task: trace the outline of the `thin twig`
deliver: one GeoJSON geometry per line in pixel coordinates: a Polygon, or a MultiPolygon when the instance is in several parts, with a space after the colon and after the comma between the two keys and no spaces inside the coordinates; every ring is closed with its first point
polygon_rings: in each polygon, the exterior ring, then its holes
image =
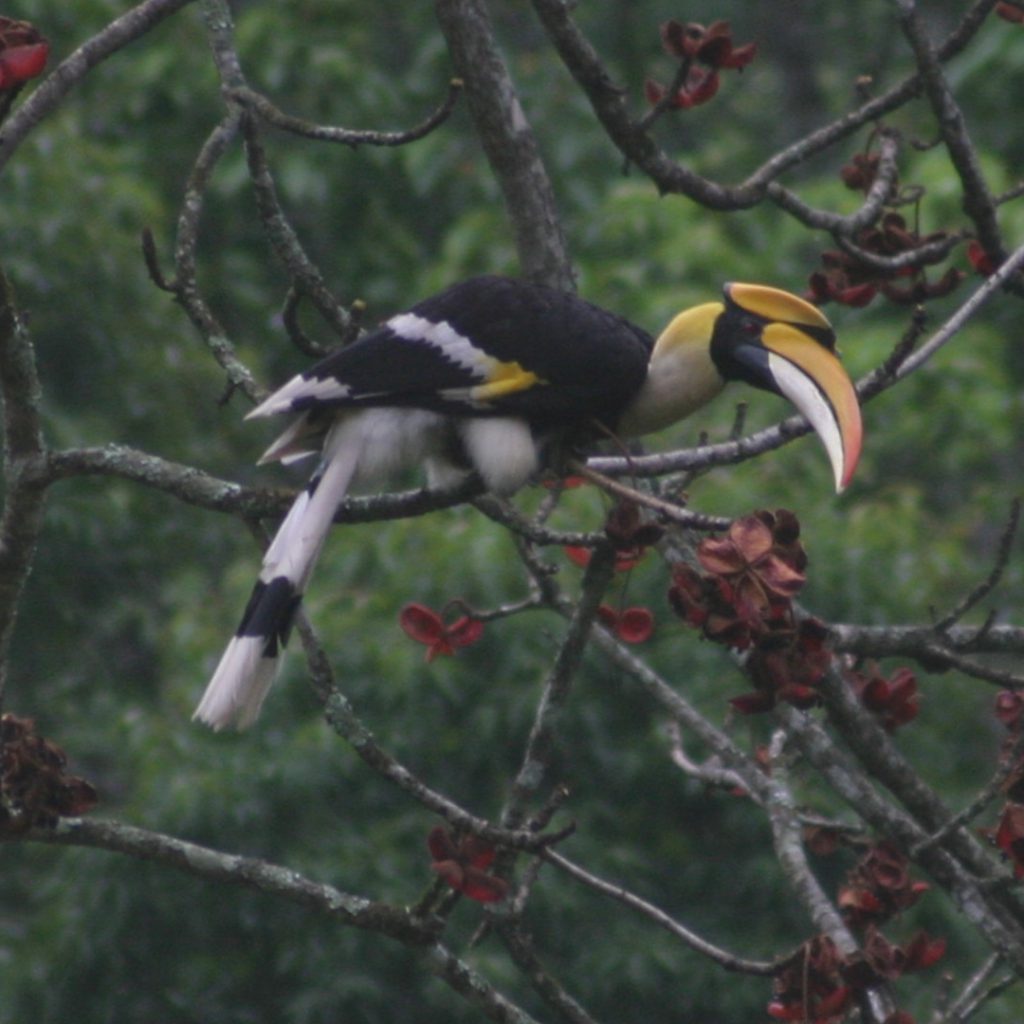
{"type": "Polygon", "coordinates": [[[43,521],[46,481],[37,473],[45,455],[41,413],[41,392],[32,340],[18,312],[15,293],[5,273],[0,268],[0,412],[4,428],[3,451],[3,509],[0,518],[0,708],[5,694],[9,652],[17,610],[32,566],[43,521]]]}
{"type": "Polygon", "coordinates": [[[452,79],[449,83],[447,95],[440,105],[424,121],[412,128],[402,131],[361,130],[315,124],[283,112],[267,98],[247,86],[230,90],[227,94],[228,98],[242,105],[268,124],[284,131],[318,141],[345,145],[354,149],[364,145],[378,147],[399,147],[424,138],[447,120],[454,109],[463,88],[462,79],[452,79]]]}
{"type": "Polygon", "coordinates": [[[1019,767],[1019,760],[1024,751],[1024,731],[1015,738],[1011,747],[1001,757],[1001,762],[996,771],[975,797],[960,811],[954,815],[938,830],[912,847],[909,855],[916,859],[924,849],[943,842],[954,830],[968,824],[980,815],[996,799],[1010,775],[1019,767]]]}
{"type": "Polygon", "coordinates": [[[607,896],[637,912],[663,928],[690,948],[712,960],[726,970],[760,976],[771,976],[778,968],[778,961],[749,960],[731,953],[709,942],[671,917],[659,908],[624,888],[600,878],[555,850],[545,849],[541,855],[544,860],[588,887],[607,896]]]}
{"type": "Polygon", "coordinates": [[[594,548],[583,577],[579,598],[543,688],[518,772],[512,784],[501,818],[503,828],[519,828],[526,817],[528,803],[548,780],[555,741],[555,728],[566,706],[571,690],[572,681],[580,665],[597,611],[614,573],[614,553],[609,542],[594,548]]]}
{"type": "Polygon", "coordinates": [[[255,122],[252,118],[244,118],[242,123],[248,167],[261,223],[275,253],[292,278],[293,285],[310,299],[342,344],[352,340],[357,332],[348,311],[328,287],[320,270],[308,256],[279,201],[276,187],[255,122]]]}
{"type": "Polygon", "coordinates": [[[79,46],[53,69],[6,122],[0,135],[0,170],[4,167],[24,139],[49,115],[59,107],[69,93],[78,86],[88,73],[113,54],[136,41],[166,19],[194,0],[146,0],[122,14],[79,46]]]}
{"type": "Polygon", "coordinates": [[[934,627],[937,633],[944,633],[989,595],[998,585],[1010,560],[1013,544],[1020,524],[1021,502],[1018,497],[1011,502],[1010,512],[1007,523],[1000,538],[992,568],[987,577],[978,584],[945,616],[936,622],[934,627]]]}
{"type": "Polygon", "coordinates": [[[994,954],[985,960],[964,986],[959,996],[939,1018],[937,1024],[965,1024],[983,1005],[1004,992],[1020,980],[1016,975],[1008,974],[993,981],[989,980],[1004,961],[1000,954],[994,954]]]}
{"type": "Polygon", "coordinates": [[[730,518],[691,512],[673,503],[621,483],[592,468],[590,463],[584,463],[574,459],[569,461],[569,469],[589,480],[612,495],[632,501],[658,512],[667,519],[689,528],[710,531],[727,530],[732,521],[730,518]]]}

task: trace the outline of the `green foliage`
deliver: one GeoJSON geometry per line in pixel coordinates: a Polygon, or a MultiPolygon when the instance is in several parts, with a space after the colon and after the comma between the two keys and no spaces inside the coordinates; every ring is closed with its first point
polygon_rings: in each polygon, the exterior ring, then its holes
{"type": "MultiPolygon", "coordinates": [[[[241,737],[206,735],[187,718],[244,603],[259,554],[240,525],[120,481],[104,478],[58,485],[21,616],[7,701],[71,752],[72,767],[100,787],[101,813],[290,866],[342,889],[411,905],[432,881],[424,839],[434,819],[372,773],[324,727],[295,656],[257,729],[241,737]]],[[[266,439],[256,425],[240,426],[241,403],[218,404],[224,382],[179,310],[150,282],[138,252],[141,229],[152,227],[167,254],[186,175],[220,111],[199,13],[189,10],[99,68],[33,136],[6,173],[0,219],[5,264],[31,317],[46,393],[47,436],[56,447],[120,441],[236,479],[281,485],[297,478],[248,468],[266,439]]],[[[214,1021],[468,1021],[478,1019],[407,951],[256,893],[211,885],[101,852],[0,846],[0,1022],[214,1021]]],[[[919,622],[946,611],[989,568],[1009,496],[1020,481],[1023,364],[1017,329],[996,313],[980,320],[917,377],[868,406],[865,464],[849,495],[835,500],[821,450],[805,439],[758,461],[705,474],[688,488],[694,509],[731,516],[759,507],[796,509],[812,559],[807,604],[832,620],[919,622]]],[[[486,817],[501,810],[563,622],[547,611],[493,622],[480,645],[430,664],[398,628],[398,610],[409,600],[440,608],[456,597],[484,610],[526,595],[507,533],[466,508],[411,521],[346,528],[333,537],[308,602],[344,688],[384,746],[437,787],[486,817]]],[[[559,735],[559,763],[578,828],[565,853],[664,906],[697,931],[755,958],[801,942],[810,927],[781,886],[761,817],[743,797],[705,791],[670,766],[661,718],[644,695],[592,653],[559,735]]],[[[655,328],[679,308],[715,294],[724,279],[768,280],[799,291],[826,245],[771,208],[722,217],[667,197],[622,167],[563,71],[515,5],[498,22],[551,168],[585,295],[655,328]]],[[[371,321],[453,280],[481,270],[516,270],[504,213],[463,108],[442,131],[406,149],[339,148],[268,138],[282,200],[308,248],[341,296],[367,299],[371,321]]],[[[240,48],[251,79],[287,111],[349,127],[411,126],[442,99],[451,70],[428,5],[310,1],[236,5],[240,48]]],[[[764,981],[727,977],[596,896],[571,890],[545,868],[528,919],[542,954],[600,1020],[759,1020],[768,994],[764,981]]],[[[240,152],[219,167],[204,215],[200,279],[245,359],[268,384],[299,366],[277,323],[283,279],[255,220],[240,152]]],[[[792,139],[802,112],[788,99],[792,72],[768,42],[763,63],[731,81],[722,106],[664,124],[662,138],[704,171],[737,181],[774,144],[792,139]]],[[[993,767],[997,740],[980,686],[950,674],[925,679],[921,727],[906,732],[906,750],[953,800],[969,794],[993,767]]],[[[652,607],[659,624],[648,651],[653,665],[719,724],[744,681],[728,659],[668,614],[665,567],[651,559],[617,584],[611,599],[652,607]]],[[[958,69],[982,125],[987,169],[1020,167],[1020,122],[1005,115],[1021,56],[992,26],[958,69]]],[[[639,109],[643,77],[665,73],[655,30],[664,5],[626,2],[580,8],[639,109]]],[[[838,8],[823,18],[817,64],[823,107],[844,110],[854,73],[884,68],[885,16],[863,19],[838,8]],[[862,49],[851,46],[851,18],[866,26],[862,49]]],[[[904,310],[834,311],[848,365],[864,373],[885,358],[907,324],[904,310]]],[[[121,3],[22,3],[20,11],[51,35],[58,58],[124,8],[121,3]]],[[[928,187],[922,211],[929,230],[959,222],[957,191],[938,155],[921,154],[903,175],[928,187]]],[[[935,895],[909,920],[953,937],[949,967],[962,971],[977,943],[935,895]]],[[[654,444],[725,439],[735,416],[727,400],[654,444]]],[[[834,154],[800,184],[807,201],[849,210],[834,154]]],[[[466,954],[475,967],[535,1007],[491,939],[466,954]]],[[[607,506],[591,492],[573,495],[560,526],[597,529],[607,506]]],[[[745,4],[730,3],[701,15],[734,17],[742,40],[765,27],[745,4]]],[[[746,424],[773,423],[784,407],[758,395],[746,424]]],[[[1018,559],[998,597],[1020,608],[1024,585],[1018,559]]],[[[467,901],[455,913],[467,940],[481,916],[467,901]]],[[[554,551],[560,582],[571,592],[579,572],[554,551]]],[[[762,724],[741,724],[742,739],[761,740],[762,724]]],[[[1022,236],[1021,213],[1007,212],[1011,233],[1022,236]]],[[[985,1020],[1015,1020],[1013,1006],[985,1020]]]]}

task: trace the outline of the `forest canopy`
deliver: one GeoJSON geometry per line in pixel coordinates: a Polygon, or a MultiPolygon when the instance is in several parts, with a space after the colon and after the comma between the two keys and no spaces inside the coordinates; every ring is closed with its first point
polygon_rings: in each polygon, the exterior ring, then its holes
{"type": "Polygon", "coordinates": [[[1024,964],[1024,579],[1019,528],[1024,440],[1024,8],[1018,0],[882,0],[671,5],[653,0],[232,3],[217,0],[29,0],[0,12],[0,373],[5,439],[0,559],[0,1021],[258,1021],[858,1021],[887,1024],[1020,1021],[1024,964]],[[719,300],[727,282],[763,283],[802,296],[827,314],[863,407],[864,450],[851,484],[837,497],[826,454],[785,400],[740,386],[638,447],[613,438],[556,466],[509,501],[483,493],[477,480],[440,492],[409,473],[342,503],[306,597],[284,669],[253,729],[213,733],[190,719],[259,572],[260,555],[311,468],[255,466],[275,427],[243,418],[255,402],[324,355],[444,287],[486,272],[569,290],[656,333],[681,309],[719,300]]]}

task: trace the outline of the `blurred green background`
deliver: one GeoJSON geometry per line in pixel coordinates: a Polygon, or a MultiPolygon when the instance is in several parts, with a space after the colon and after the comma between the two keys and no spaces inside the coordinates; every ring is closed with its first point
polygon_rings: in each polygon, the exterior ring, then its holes
{"type": "MultiPolygon", "coordinates": [[[[243,605],[259,561],[251,536],[239,524],[112,478],[58,484],[19,621],[6,709],[33,717],[102,793],[98,813],[280,863],[355,893],[411,904],[431,881],[424,839],[435,820],[371,773],[322,723],[295,656],[253,732],[213,737],[188,719],[243,605]]],[[[3,256],[38,345],[48,440],[57,447],[122,442],[244,483],[281,486],[301,478],[251,466],[271,435],[261,424],[242,425],[242,402],[219,405],[224,379],[179,309],[147,279],[138,237],[148,225],[168,255],[185,176],[221,109],[198,6],[190,8],[96,69],[7,166],[0,205],[3,256]]],[[[260,894],[218,886],[100,852],[3,844],[0,848],[0,1022],[456,1022],[480,1019],[398,945],[321,920],[260,894]]],[[[744,466],[711,472],[689,488],[693,508],[726,516],[781,506],[799,513],[811,562],[806,605],[837,622],[924,622],[947,611],[988,569],[1011,499],[1021,488],[1024,363],[1020,302],[992,304],[921,373],[866,407],[866,456],[851,491],[836,500],[825,455],[807,439],[744,466]]],[[[509,536],[465,507],[409,522],[347,528],[333,535],[307,601],[347,693],[383,744],[430,783],[485,817],[499,813],[561,625],[553,614],[536,612],[492,625],[479,645],[430,665],[400,631],[396,614],[410,600],[438,607],[456,596],[484,609],[525,594],[509,536]]],[[[559,762],[579,828],[565,852],[741,954],[764,958],[798,945],[811,928],[779,877],[764,819],[742,799],[704,791],[668,763],[663,720],[641,693],[591,654],[562,727],[559,762]]],[[[715,296],[723,280],[759,280],[800,291],[829,243],[767,206],[738,215],[713,214],[657,191],[623,165],[522,2],[493,2],[495,24],[554,182],[583,294],[656,330],[681,307],[715,296]]],[[[503,207],[463,105],[445,127],[412,147],[356,151],[267,134],[282,199],[312,256],[342,299],[364,298],[370,323],[471,272],[517,270],[503,207]]],[[[737,42],[758,41],[758,59],[741,75],[727,74],[716,101],[658,126],[662,144],[704,174],[737,182],[777,148],[848,109],[856,76],[873,74],[881,89],[911,69],[888,2],[675,5],[655,0],[603,0],[576,12],[640,112],[644,77],[671,77],[657,34],[661,20],[730,18],[737,42]]],[[[430,5],[391,0],[235,4],[240,55],[252,83],[293,114],[350,127],[393,129],[414,125],[442,98],[452,69],[430,5]]],[[[526,917],[543,958],[601,1021],[689,1022],[764,1020],[768,983],[724,974],[615,906],[544,871],[526,917]]],[[[261,233],[239,148],[219,166],[204,213],[199,280],[242,355],[268,386],[304,364],[284,339],[279,316],[285,279],[261,233]]],[[[989,686],[950,673],[922,679],[923,713],[899,738],[927,779],[958,807],[992,771],[999,740],[989,686]]],[[[1024,165],[1024,47],[1021,29],[993,20],[949,70],[994,191],[1013,184],[1024,165]]],[[[727,657],[668,616],[665,568],[649,558],[610,597],[654,609],[659,629],[642,652],[717,722],[745,684],[727,657]]],[[[878,303],[862,311],[829,307],[854,376],[877,366],[906,327],[908,311],[878,303]]],[[[53,42],[53,64],[124,8],[120,2],[32,0],[4,13],[33,21],[53,42]]],[[[922,232],[963,226],[957,183],[942,150],[905,150],[901,180],[924,186],[922,232]]],[[[844,212],[858,204],[836,172],[867,141],[867,131],[787,176],[807,201],[844,212]]],[[[891,933],[903,940],[918,926],[950,938],[945,968],[963,978],[983,949],[936,892],[891,933]]],[[[474,966],[548,1020],[493,938],[467,953],[474,966]]],[[[678,445],[727,436],[735,411],[727,399],[661,441],[678,445]]],[[[606,504],[591,491],[573,493],[557,524],[594,529],[606,504]]],[[[925,1018],[937,973],[900,983],[901,1005],[925,1018]]],[[[1024,604],[1019,553],[994,600],[1010,619],[1024,604]]],[[[891,124],[929,141],[935,130],[923,103],[894,114],[891,124]]],[[[964,3],[926,4],[936,35],[952,27],[964,3]]],[[[984,1011],[983,1021],[1020,1021],[1024,1003],[1010,996],[984,1011]]],[[[758,394],[747,424],[773,423],[784,406],[758,394]]],[[[1000,211],[1011,244],[1024,239],[1024,205],[1000,211]]],[[[452,942],[473,933],[480,908],[464,902],[452,942]]],[[[972,281],[929,309],[934,326],[965,297],[972,281]]],[[[843,853],[819,865],[830,887],[853,862],[843,853]]],[[[743,742],[764,739],[765,722],[738,723],[743,742]]],[[[822,810],[836,809],[808,778],[804,796],[822,810]]],[[[554,551],[567,588],[580,572],[554,551]]]]}

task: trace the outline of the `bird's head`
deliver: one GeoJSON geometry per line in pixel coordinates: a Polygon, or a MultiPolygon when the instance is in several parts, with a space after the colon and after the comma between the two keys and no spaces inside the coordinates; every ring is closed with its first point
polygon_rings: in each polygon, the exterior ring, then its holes
{"type": "Polygon", "coordinates": [[[727,382],[738,380],[785,397],[804,415],[824,444],[832,465],[837,491],[842,491],[851,480],[861,451],[862,427],[859,404],[853,385],[835,353],[835,336],[830,323],[817,307],[790,293],[764,285],[732,283],[723,288],[723,302],[703,304],[678,314],[657,339],[651,358],[647,383],[622,418],[623,433],[639,434],[659,429],[693,412],[720,391],[727,382]]]}

